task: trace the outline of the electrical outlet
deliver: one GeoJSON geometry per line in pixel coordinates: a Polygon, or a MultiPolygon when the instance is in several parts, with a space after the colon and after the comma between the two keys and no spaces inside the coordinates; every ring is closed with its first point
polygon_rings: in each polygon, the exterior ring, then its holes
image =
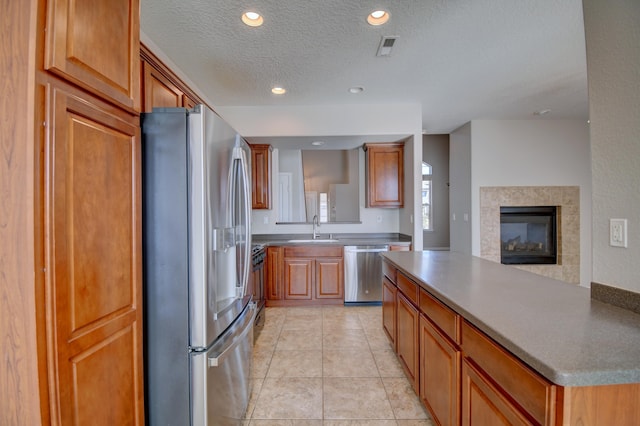
{"type": "Polygon", "coordinates": [[[377,216],[376,219],[377,223],[381,223],[382,222],[382,218],[381,216],[377,216]]]}
{"type": "Polygon", "coordinates": [[[269,222],[269,217],[265,215],[263,218],[263,224],[268,224],[269,222]]]}
{"type": "Polygon", "coordinates": [[[610,246],[627,248],[627,219],[610,219],[610,246]]]}

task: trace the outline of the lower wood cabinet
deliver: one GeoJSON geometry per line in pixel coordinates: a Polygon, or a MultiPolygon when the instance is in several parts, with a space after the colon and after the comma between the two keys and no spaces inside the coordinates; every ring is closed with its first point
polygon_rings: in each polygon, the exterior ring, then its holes
{"type": "Polygon", "coordinates": [[[591,386],[563,387],[550,382],[439,300],[388,261],[383,264],[383,290],[382,325],[408,378],[437,425],[493,426],[498,425],[614,425],[640,426],[640,383],[591,386]]]}
{"type": "Polygon", "coordinates": [[[384,331],[390,340],[392,347],[397,351],[396,342],[396,319],[397,297],[397,288],[393,282],[385,275],[383,278],[382,311],[382,325],[384,331]]]}
{"type": "Polygon", "coordinates": [[[344,265],[342,257],[328,258],[319,257],[315,259],[315,299],[335,299],[344,300],[344,292],[343,277],[344,265]]]}
{"type": "Polygon", "coordinates": [[[397,331],[396,342],[397,354],[402,366],[414,389],[418,394],[419,372],[418,364],[419,360],[419,336],[418,332],[419,324],[419,314],[418,310],[406,297],[403,293],[397,292],[397,331]]]}
{"type": "Polygon", "coordinates": [[[454,344],[434,325],[423,315],[420,315],[420,383],[420,390],[419,394],[422,401],[432,414],[437,424],[444,426],[458,425],[460,420],[460,372],[461,352],[458,347],[454,344]]]}
{"type": "MultiPolygon", "coordinates": [[[[546,380],[466,321],[462,322],[462,348],[467,364],[476,365],[501,391],[501,396],[513,402],[513,406],[518,408],[523,415],[530,419],[533,424],[553,424],[555,417],[557,386],[546,380]]],[[[465,392],[471,389],[465,385],[463,389],[463,413],[470,410],[465,405],[465,401],[469,401],[468,396],[465,400],[465,392]]]]}
{"type": "Polygon", "coordinates": [[[509,398],[492,383],[491,379],[487,376],[470,361],[464,359],[462,367],[462,425],[527,425],[538,424],[531,421],[511,402],[509,398]]]}
{"type": "Polygon", "coordinates": [[[344,271],[343,250],[342,246],[310,246],[297,245],[279,247],[273,246],[267,248],[267,306],[287,306],[311,304],[340,304],[344,302],[344,271]]]}
{"type": "Polygon", "coordinates": [[[390,244],[389,247],[389,251],[411,251],[411,244],[390,244]]]}
{"type": "Polygon", "coordinates": [[[312,300],[313,292],[314,259],[304,258],[284,258],[284,298],[290,300],[312,300]]]}
{"type": "Polygon", "coordinates": [[[270,246],[266,248],[265,286],[265,297],[267,304],[271,301],[283,300],[283,275],[282,271],[283,265],[283,247],[270,246]]]}

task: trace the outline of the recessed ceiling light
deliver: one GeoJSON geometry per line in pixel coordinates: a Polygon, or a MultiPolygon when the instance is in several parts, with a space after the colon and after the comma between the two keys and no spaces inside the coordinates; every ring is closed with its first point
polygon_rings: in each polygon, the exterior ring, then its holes
{"type": "Polygon", "coordinates": [[[311,144],[314,146],[322,146],[326,143],[323,141],[313,141],[311,144]]]}
{"type": "Polygon", "coordinates": [[[377,26],[385,24],[385,23],[389,21],[390,15],[387,11],[381,10],[376,10],[369,14],[367,18],[367,22],[371,25],[373,26],[377,26]]]}
{"type": "Polygon", "coordinates": [[[360,93],[364,91],[364,88],[362,87],[352,87],[348,89],[349,93],[356,94],[360,93]]]}
{"type": "Polygon", "coordinates": [[[272,93],[278,95],[282,95],[286,93],[286,89],[282,87],[273,87],[271,90],[272,93]]]}
{"type": "Polygon", "coordinates": [[[244,13],[241,18],[244,23],[249,26],[253,27],[257,27],[262,25],[264,21],[262,16],[259,13],[250,11],[244,13]]]}
{"type": "Polygon", "coordinates": [[[551,109],[543,109],[541,110],[535,111],[533,114],[537,116],[541,116],[549,113],[550,111],[551,113],[551,109]]]}

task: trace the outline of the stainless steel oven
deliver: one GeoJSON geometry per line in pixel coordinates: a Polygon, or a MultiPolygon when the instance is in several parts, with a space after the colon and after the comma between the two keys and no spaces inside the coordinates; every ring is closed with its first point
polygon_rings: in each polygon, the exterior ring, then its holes
{"type": "Polygon", "coordinates": [[[266,252],[264,246],[260,244],[254,244],[252,247],[252,272],[250,282],[250,287],[254,302],[256,306],[256,312],[254,326],[254,337],[257,337],[264,324],[265,316],[265,288],[264,265],[266,256],[266,252]]]}

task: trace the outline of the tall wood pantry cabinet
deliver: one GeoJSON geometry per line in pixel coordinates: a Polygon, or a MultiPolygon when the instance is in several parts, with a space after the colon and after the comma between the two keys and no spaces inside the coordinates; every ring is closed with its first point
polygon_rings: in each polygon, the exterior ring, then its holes
{"type": "Polygon", "coordinates": [[[144,425],[142,345],[142,320],[140,134],[139,0],[27,0],[3,5],[2,23],[8,34],[0,43],[13,57],[0,65],[17,90],[1,103],[3,122],[11,121],[11,129],[3,128],[2,202],[2,262],[9,265],[2,279],[8,281],[6,296],[0,297],[4,360],[0,381],[0,422],[4,425],[38,424],[67,425],[144,425]]]}

